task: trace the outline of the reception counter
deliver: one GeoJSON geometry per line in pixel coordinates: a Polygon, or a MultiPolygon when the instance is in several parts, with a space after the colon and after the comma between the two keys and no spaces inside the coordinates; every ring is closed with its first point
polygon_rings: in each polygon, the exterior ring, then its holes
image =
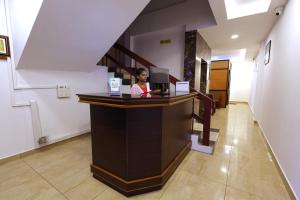
{"type": "Polygon", "coordinates": [[[126,94],[119,96],[109,96],[109,94],[98,94],[78,94],[80,103],[81,102],[90,104],[91,129],[92,149],[92,159],[91,170],[95,178],[108,185],[126,196],[130,196],[160,189],[166,182],[189,151],[191,146],[191,139],[190,135],[192,131],[193,100],[197,93],[181,94],[172,94],[165,96],[154,95],[141,97],[136,97],[126,94]]]}

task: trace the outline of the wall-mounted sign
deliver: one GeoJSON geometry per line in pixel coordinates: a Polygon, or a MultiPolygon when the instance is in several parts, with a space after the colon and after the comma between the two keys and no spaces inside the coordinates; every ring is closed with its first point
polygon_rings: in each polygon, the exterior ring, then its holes
{"type": "Polygon", "coordinates": [[[5,58],[10,57],[10,51],[9,44],[9,40],[7,36],[4,36],[0,35],[0,60],[1,58],[3,59],[7,59],[5,58]]]}
{"type": "Polygon", "coordinates": [[[170,44],[171,42],[171,40],[169,39],[165,39],[167,40],[160,40],[160,44],[170,44]]]}

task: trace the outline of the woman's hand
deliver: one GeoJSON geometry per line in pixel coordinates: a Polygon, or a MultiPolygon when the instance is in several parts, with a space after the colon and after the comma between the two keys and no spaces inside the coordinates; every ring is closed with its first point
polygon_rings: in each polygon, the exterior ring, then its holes
{"type": "Polygon", "coordinates": [[[159,94],[161,91],[161,89],[157,89],[150,91],[150,94],[159,94]]]}

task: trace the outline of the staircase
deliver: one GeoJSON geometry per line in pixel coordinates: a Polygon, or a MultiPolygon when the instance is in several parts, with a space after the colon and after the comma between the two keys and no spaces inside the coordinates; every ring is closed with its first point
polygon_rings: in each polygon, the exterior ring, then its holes
{"type": "MultiPolygon", "coordinates": [[[[113,46],[96,65],[108,66],[108,72],[110,77],[118,77],[122,79],[123,85],[121,89],[124,93],[130,92],[131,85],[135,83],[135,79],[136,75],[135,71],[140,67],[148,69],[152,66],[157,67],[157,66],[138,55],[121,45],[116,42],[113,46]]],[[[197,92],[198,94],[197,98],[201,103],[203,105],[201,110],[198,114],[194,112],[192,117],[199,123],[203,124],[203,129],[201,137],[197,136],[198,143],[203,147],[198,147],[207,153],[212,153],[213,149],[213,145],[210,141],[210,127],[211,119],[212,103],[212,99],[207,95],[197,91],[193,88],[189,88],[191,92],[197,92]]],[[[175,85],[179,80],[171,75],[169,75],[170,83],[175,85]]],[[[195,138],[195,134],[193,138],[191,139],[195,138]]]]}

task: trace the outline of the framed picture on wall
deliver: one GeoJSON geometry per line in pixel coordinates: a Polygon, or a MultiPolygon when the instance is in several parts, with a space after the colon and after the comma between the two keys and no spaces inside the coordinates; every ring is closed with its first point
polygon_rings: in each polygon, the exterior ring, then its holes
{"type": "Polygon", "coordinates": [[[269,63],[270,59],[271,45],[271,39],[266,46],[265,51],[265,55],[264,64],[267,65],[269,63]]]}
{"type": "Polygon", "coordinates": [[[7,36],[4,36],[0,35],[0,58],[2,58],[7,59],[5,58],[10,57],[10,55],[9,40],[7,36]]]}

